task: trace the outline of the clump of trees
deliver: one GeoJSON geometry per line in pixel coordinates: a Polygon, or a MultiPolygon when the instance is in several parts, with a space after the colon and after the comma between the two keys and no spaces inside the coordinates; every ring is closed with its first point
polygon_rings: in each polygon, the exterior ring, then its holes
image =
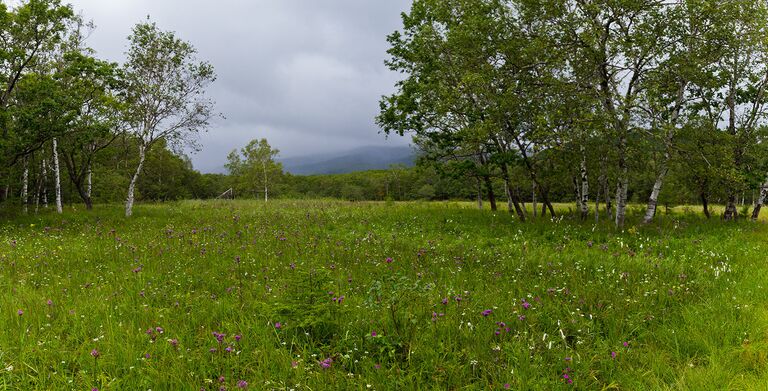
{"type": "MultiPolygon", "coordinates": [[[[25,0],[14,6],[0,4],[0,122],[2,128],[0,142],[0,173],[4,181],[0,199],[6,202],[17,197],[26,213],[30,205],[48,207],[48,188],[54,188],[53,200],[60,214],[64,198],[79,197],[89,210],[95,197],[104,200],[114,200],[117,186],[126,190],[121,197],[125,202],[127,216],[131,215],[137,187],[144,181],[144,196],[157,192],[154,196],[162,198],[160,187],[149,183],[141,175],[150,158],[166,157],[160,170],[170,172],[157,176],[158,182],[169,182],[192,176],[201,177],[179,153],[181,144],[194,144],[196,133],[206,130],[214,116],[213,103],[205,95],[206,87],[216,79],[212,65],[196,59],[194,47],[148,20],[135,26],[131,35],[125,64],[110,63],[96,58],[93,50],[87,47],[85,38],[93,26],[59,0],[25,0]],[[133,167],[127,183],[123,180],[129,164],[133,167]],[[137,158],[128,158],[129,152],[134,152],[137,158]],[[163,149],[152,155],[155,146],[163,149]]],[[[172,194],[172,199],[194,194],[172,194]]]]}
{"type": "Polygon", "coordinates": [[[737,204],[750,192],[756,192],[752,217],[756,219],[766,196],[768,163],[765,157],[766,107],[768,80],[768,5],[760,0],[723,3],[718,1],[606,0],[415,0],[409,13],[403,14],[403,28],[390,35],[389,68],[403,74],[395,93],[382,99],[378,123],[387,133],[414,134],[417,143],[432,161],[461,171],[474,178],[493,206],[495,201],[494,178],[502,180],[511,211],[524,220],[527,214],[515,189],[525,186],[553,216],[553,190],[568,187],[583,220],[589,216],[591,202],[597,219],[601,202],[618,227],[623,227],[628,203],[633,197],[647,205],[644,222],[652,221],[663,193],[697,194],[707,213],[711,198],[722,199],[726,205],[724,219],[738,218],[737,204]],[[526,186],[511,173],[523,170],[526,186]]]}

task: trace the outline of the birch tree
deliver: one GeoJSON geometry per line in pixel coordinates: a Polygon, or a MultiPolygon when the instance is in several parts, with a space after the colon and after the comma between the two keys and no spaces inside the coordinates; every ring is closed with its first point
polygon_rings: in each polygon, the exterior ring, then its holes
{"type": "Polygon", "coordinates": [[[127,109],[126,121],[130,124],[130,133],[138,139],[138,162],[129,184],[125,205],[125,216],[132,216],[135,198],[136,184],[144,166],[147,153],[158,140],[164,140],[173,147],[177,148],[183,144],[194,145],[196,134],[209,128],[210,122],[215,115],[213,102],[205,96],[205,90],[216,78],[212,64],[196,59],[196,50],[191,44],[176,37],[173,32],[162,31],[153,23],[148,21],[135,26],[129,40],[130,45],[123,71],[125,76],[127,109]]]}
{"type": "Polygon", "coordinates": [[[274,187],[283,173],[281,163],[274,161],[280,151],[271,147],[266,139],[253,140],[239,151],[235,150],[228,155],[228,161],[226,167],[236,182],[237,192],[252,193],[255,195],[262,192],[265,203],[269,200],[270,189],[274,187]]]}

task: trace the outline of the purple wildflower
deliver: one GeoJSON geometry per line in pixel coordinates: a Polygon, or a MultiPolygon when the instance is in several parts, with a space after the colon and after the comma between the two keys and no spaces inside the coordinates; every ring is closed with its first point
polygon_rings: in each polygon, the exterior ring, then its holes
{"type": "Polygon", "coordinates": [[[240,380],[239,382],[238,380],[237,387],[239,388],[245,389],[248,385],[248,383],[244,380],[240,380]]]}
{"type": "Polygon", "coordinates": [[[91,356],[95,358],[99,358],[100,356],[100,352],[96,349],[94,348],[90,353],[91,356]]]}
{"type": "Polygon", "coordinates": [[[485,310],[481,312],[483,313],[481,313],[483,317],[488,317],[492,312],[492,310],[488,309],[485,310]]]}
{"type": "Polygon", "coordinates": [[[320,361],[320,365],[323,369],[327,369],[331,367],[333,361],[330,357],[320,361]]]}

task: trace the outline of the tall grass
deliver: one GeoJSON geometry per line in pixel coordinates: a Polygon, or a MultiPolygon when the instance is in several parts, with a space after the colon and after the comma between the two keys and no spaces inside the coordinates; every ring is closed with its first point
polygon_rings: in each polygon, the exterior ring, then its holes
{"type": "Polygon", "coordinates": [[[768,279],[766,226],[762,223],[707,221],[681,209],[662,215],[659,223],[616,231],[608,224],[581,223],[569,217],[520,224],[505,212],[493,213],[454,203],[349,203],[328,201],[186,202],[139,206],[133,219],[122,218],[120,206],[103,206],[92,212],[68,212],[63,215],[17,216],[0,228],[0,389],[26,390],[197,389],[471,389],[764,389],[768,383],[768,279]]]}

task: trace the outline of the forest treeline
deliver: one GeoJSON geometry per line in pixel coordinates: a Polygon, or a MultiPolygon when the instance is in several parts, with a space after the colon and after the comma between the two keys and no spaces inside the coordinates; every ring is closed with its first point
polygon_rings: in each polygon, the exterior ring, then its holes
{"type": "Polygon", "coordinates": [[[0,200],[25,212],[72,203],[123,202],[129,217],[135,200],[154,201],[225,196],[263,198],[331,197],[355,200],[465,199],[496,210],[502,201],[522,221],[535,213],[555,215],[554,202],[573,202],[582,218],[609,218],[622,227],[628,202],[646,204],[645,222],[653,220],[658,206],[699,203],[709,218],[709,203],[726,204],[722,218],[757,217],[768,193],[768,158],[765,145],[768,91],[768,4],[762,1],[649,0],[416,0],[402,18],[403,27],[389,36],[388,67],[401,75],[392,95],[382,97],[376,122],[386,133],[412,136],[419,153],[418,166],[338,175],[296,176],[285,173],[267,140],[254,140],[227,156],[227,175],[197,173],[182,151],[195,150],[198,133],[208,130],[220,116],[205,90],[217,77],[211,64],[198,58],[194,46],[148,20],[136,24],[128,38],[125,62],[119,64],[101,60],[86,44],[93,24],[58,0],[28,0],[0,7],[0,187],[0,200]]]}

